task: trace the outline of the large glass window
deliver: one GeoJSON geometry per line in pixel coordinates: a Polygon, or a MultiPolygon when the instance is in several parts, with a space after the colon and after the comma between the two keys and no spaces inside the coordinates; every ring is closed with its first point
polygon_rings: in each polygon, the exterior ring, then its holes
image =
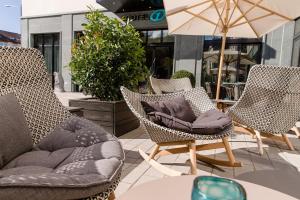
{"type": "Polygon", "coordinates": [[[52,74],[59,71],[60,43],[60,37],[59,33],[54,33],[52,34],[39,34],[33,35],[33,39],[34,43],[33,47],[40,50],[44,57],[47,65],[49,74],[52,74]]]}
{"type": "MultiPolygon", "coordinates": [[[[221,99],[238,100],[244,88],[248,75],[249,71],[252,66],[256,64],[261,63],[261,40],[251,40],[231,38],[227,42],[224,54],[224,65],[222,69],[222,74],[221,99]]],[[[211,98],[215,98],[217,80],[218,76],[218,70],[219,66],[220,54],[221,38],[217,37],[206,37],[204,45],[202,72],[202,86],[205,87],[208,93],[211,98]]]]}
{"type": "Polygon", "coordinates": [[[155,30],[153,31],[148,31],[148,43],[161,43],[162,39],[162,34],[161,30],[155,30]]]}
{"type": "Polygon", "coordinates": [[[152,75],[158,78],[170,78],[172,74],[173,67],[174,41],[174,37],[169,35],[168,34],[168,30],[141,30],[140,33],[142,39],[145,47],[146,53],[146,63],[150,70],[152,75]]]}
{"type": "Polygon", "coordinates": [[[298,18],[295,23],[295,27],[294,40],[293,48],[292,63],[293,66],[299,66],[300,68],[300,18],[298,18]]]}
{"type": "MultiPolygon", "coordinates": [[[[80,38],[84,35],[83,31],[75,31],[74,34],[74,41],[72,42],[78,42],[80,38]]],[[[80,90],[80,86],[74,83],[73,78],[72,80],[71,91],[74,92],[83,92],[80,90]]]]}

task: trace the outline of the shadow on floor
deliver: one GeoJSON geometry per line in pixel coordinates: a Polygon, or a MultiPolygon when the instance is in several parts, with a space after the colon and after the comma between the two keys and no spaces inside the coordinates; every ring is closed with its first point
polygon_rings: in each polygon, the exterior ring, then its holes
{"type": "Polygon", "coordinates": [[[245,173],[234,178],[241,180],[242,180],[266,187],[271,189],[276,190],[294,197],[298,199],[300,199],[300,192],[299,187],[300,179],[300,175],[288,170],[284,171],[282,170],[260,170],[262,171],[257,171],[245,173]]]}
{"type": "Polygon", "coordinates": [[[138,151],[125,150],[125,161],[122,172],[121,179],[122,179],[128,175],[130,173],[144,161],[140,155],[138,151]]]}

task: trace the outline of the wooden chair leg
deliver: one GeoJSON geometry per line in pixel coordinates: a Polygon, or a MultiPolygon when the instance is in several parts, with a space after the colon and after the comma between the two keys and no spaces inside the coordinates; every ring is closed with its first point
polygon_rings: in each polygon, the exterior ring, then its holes
{"type": "Polygon", "coordinates": [[[152,151],[149,157],[149,160],[154,159],[155,155],[158,153],[160,146],[161,145],[156,144],[156,145],[152,151]]]}
{"type": "Polygon", "coordinates": [[[293,145],[290,141],[288,137],[287,138],[286,134],[282,134],[283,139],[284,141],[288,146],[290,150],[294,151],[295,150],[293,145]]]}
{"type": "Polygon", "coordinates": [[[228,137],[223,138],[222,140],[224,144],[225,149],[229,160],[230,164],[232,164],[232,166],[236,163],[235,158],[232,151],[231,147],[228,141],[228,137]]]}
{"type": "Polygon", "coordinates": [[[116,199],[115,194],[113,191],[108,198],[108,200],[115,200],[116,199]]]}
{"type": "Polygon", "coordinates": [[[188,144],[190,153],[191,170],[191,174],[194,175],[198,174],[197,173],[197,169],[196,156],[196,147],[195,142],[192,142],[188,144]]]}
{"type": "Polygon", "coordinates": [[[259,131],[254,130],[257,141],[259,153],[261,155],[263,155],[263,147],[261,135],[259,131]]]}
{"type": "Polygon", "coordinates": [[[292,129],[292,131],[294,131],[297,137],[300,139],[300,132],[298,127],[294,126],[292,129]]]}

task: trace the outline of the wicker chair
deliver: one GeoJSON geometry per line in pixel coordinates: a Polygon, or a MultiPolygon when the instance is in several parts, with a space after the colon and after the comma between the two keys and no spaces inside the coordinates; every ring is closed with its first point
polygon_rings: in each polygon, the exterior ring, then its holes
{"type": "MultiPolygon", "coordinates": [[[[38,144],[40,140],[47,136],[57,126],[72,116],[64,106],[59,101],[52,90],[45,63],[43,57],[38,50],[34,49],[2,47],[0,49],[0,96],[2,96],[13,92],[21,105],[28,126],[32,136],[33,143],[38,144]]],[[[114,191],[118,184],[119,184],[121,169],[112,181],[111,181],[109,185],[103,183],[100,187],[104,188],[102,192],[98,194],[96,193],[90,197],[85,197],[86,200],[91,199],[103,200],[110,199],[114,199],[114,191]]],[[[40,192],[39,187],[36,189],[36,193],[40,198],[53,199],[50,192],[44,194],[46,192],[40,192]],[[41,197],[43,194],[46,196],[41,197]]],[[[76,188],[70,188],[69,192],[81,190],[81,194],[87,194],[87,187],[80,188],[78,185],[76,188]]],[[[23,193],[23,188],[19,186],[18,192],[23,193]]],[[[31,195],[32,199],[36,199],[37,197],[31,195]]],[[[21,199],[26,199],[29,197],[24,197],[21,199]]],[[[4,188],[0,188],[0,190],[4,190],[4,188]]]]}
{"type": "Polygon", "coordinates": [[[154,93],[157,94],[170,93],[178,91],[187,91],[193,88],[190,81],[189,78],[171,79],[157,79],[151,76],[150,75],[150,79],[151,87],[154,93]]]}
{"type": "Polygon", "coordinates": [[[238,129],[240,128],[245,129],[252,134],[256,136],[258,144],[259,153],[263,155],[263,150],[261,136],[271,137],[273,139],[279,141],[284,142],[288,145],[289,149],[294,150],[293,146],[286,135],[286,134],[295,124],[299,118],[300,114],[300,68],[296,67],[286,67],[270,66],[256,65],[250,71],[249,76],[243,94],[235,105],[229,109],[229,113],[232,117],[238,129]]]}
{"type": "Polygon", "coordinates": [[[195,88],[187,91],[158,95],[148,95],[136,93],[133,92],[124,87],[121,87],[121,91],[127,104],[131,110],[140,121],[141,125],[152,141],[156,143],[156,144],[150,156],[148,155],[140,149],[139,151],[142,157],[151,165],[156,169],[169,176],[176,176],[184,174],[182,172],[175,171],[160,164],[154,160],[154,156],[160,156],[172,154],[176,154],[190,152],[191,168],[191,174],[197,174],[196,165],[196,159],[213,164],[225,166],[232,166],[236,167],[241,166],[242,163],[236,162],[230,146],[228,142],[228,138],[232,132],[232,126],[219,133],[214,135],[207,135],[193,134],[170,129],[156,124],[149,120],[146,115],[141,104],[141,101],[155,101],[173,99],[174,97],[183,95],[190,104],[196,116],[198,116],[202,113],[211,109],[215,109],[215,107],[202,87],[195,88]],[[215,149],[219,148],[225,148],[229,161],[217,160],[197,154],[196,151],[215,149]],[[196,145],[195,140],[214,140],[216,139],[222,139],[222,142],[213,143],[213,144],[196,145]],[[184,145],[188,147],[175,148],[160,150],[160,146],[176,146],[179,145],[184,145]]]}

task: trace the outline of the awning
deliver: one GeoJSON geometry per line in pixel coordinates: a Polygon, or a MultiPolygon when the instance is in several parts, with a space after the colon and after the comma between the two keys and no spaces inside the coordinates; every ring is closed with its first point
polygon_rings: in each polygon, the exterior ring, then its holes
{"type": "Polygon", "coordinates": [[[110,11],[115,13],[115,12],[119,11],[122,7],[125,7],[123,6],[131,0],[97,0],[97,4],[98,3],[110,11]]]}

